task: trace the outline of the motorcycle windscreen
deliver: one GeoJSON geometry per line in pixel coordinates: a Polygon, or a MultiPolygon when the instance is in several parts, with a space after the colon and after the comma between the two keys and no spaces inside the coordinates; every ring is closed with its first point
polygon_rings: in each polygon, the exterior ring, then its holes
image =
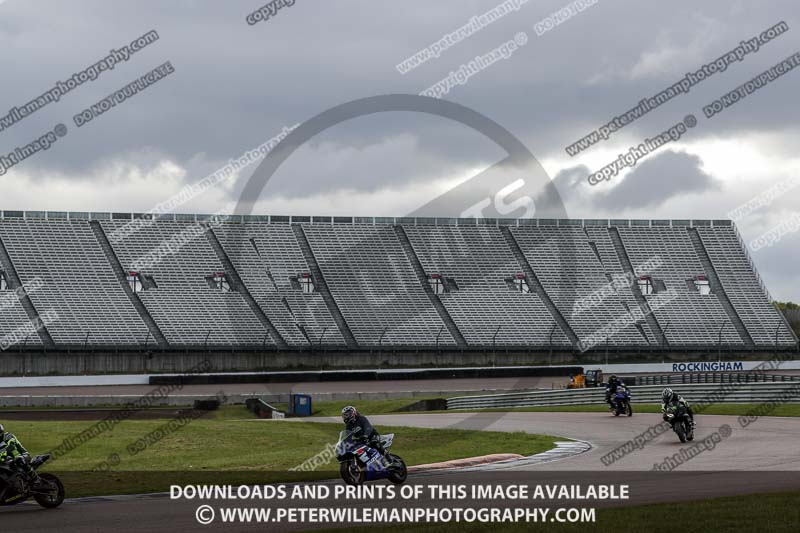
{"type": "Polygon", "coordinates": [[[387,434],[385,435],[381,435],[380,439],[381,443],[384,448],[388,448],[392,445],[394,437],[394,434],[387,434]]]}

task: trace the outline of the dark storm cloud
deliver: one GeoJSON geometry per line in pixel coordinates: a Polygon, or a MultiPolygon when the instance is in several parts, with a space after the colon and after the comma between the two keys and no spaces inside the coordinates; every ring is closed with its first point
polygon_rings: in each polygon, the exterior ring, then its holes
{"type": "Polygon", "coordinates": [[[562,199],[567,202],[579,196],[587,187],[586,177],[592,172],[589,168],[583,165],[566,168],[559,171],[553,178],[554,184],[562,199]]]}
{"type": "MultiPolygon", "coordinates": [[[[4,52],[0,64],[6,79],[0,110],[26,101],[61,79],[97,60],[109,50],[153,28],[162,38],[125,64],[0,135],[0,149],[10,150],[62,121],[71,127],[67,141],[25,165],[37,173],[57,172],[86,174],[94,162],[142,148],[158,149],[181,166],[204,159],[206,168],[192,169],[202,174],[283,129],[340,103],[365,96],[396,92],[417,93],[524,29],[531,42],[512,56],[473,76],[467,85],[455,87],[447,97],[486,113],[526,141],[538,157],[561,152],[563,147],[648,95],[665,88],[684,73],[779,20],[800,25],[788,0],[760,7],[719,1],[703,4],[676,2],[665,8],[633,2],[599,2],[538,38],[532,25],[565,4],[563,0],[527,4],[404,76],[397,72],[395,64],[498,4],[499,0],[441,3],[419,2],[299,2],[273,20],[251,27],[243,19],[258,3],[168,2],[25,2],[10,0],[1,7],[0,39],[4,52]],[[177,71],[168,79],[80,130],[70,123],[71,116],[167,59],[177,71]]],[[[625,134],[633,138],[658,132],[678,114],[682,117],[787,53],[793,42],[786,35],[757,54],[626,128],[625,134]]],[[[796,123],[796,106],[790,105],[795,84],[783,79],[735,110],[701,125],[695,136],[714,134],[719,124],[731,135],[738,128],[765,128],[796,123]]],[[[419,143],[420,169],[405,171],[411,180],[431,174],[426,162],[439,167],[484,162],[480,138],[467,141],[444,121],[425,123],[425,132],[436,141],[419,143]]],[[[364,120],[321,136],[346,145],[379,142],[405,132],[419,132],[419,118],[388,114],[375,121],[364,120]]],[[[344,166],[333,180],[345,187],[395,182],[396,176],[356,175],[344,166]]]]}
{"type": "Polygon", "coordinates": [[[606,193],[602,193],[597,196],[597,203],[604,207],[616,209],[650,207],[658,207],[675,197],[702,193],[720,188],[721,183],[701,169],[702,161],[698,156],[669,150],[659,154],[638,164],[621,182],[606,193]]]}
{"type": "MultiPolygon", "coordinates": [[[[502,0],[300,1],[271,19],[251,27],[244,18],[265,2],[76,0],[72,2],[8,0],[0,5],[0,71],[3,77],[0,117],[12,106],[23,104],[134,38],[155,28],[161,39],[116,68],[0,134],[0,154],[5,154],[64,122],[70,133],[46,152],[37,154],[1,178],[4,185],[19,171],[42,183],[55,178],[107,185],[107,178],[99,168],[140,168],[116,179],[133,181],[165,160],[186,171],[184,181],[195,181],[293,125],[341,103],[377,94],[418,93],[525,30],[530,40],[509,58],[496,62],[447,94],[446,98],[472,108],[503,125],[526,144],[538,159],[558,162],[549,166],[564,199],[588,204],[586,215],[651,205],[655,216],[671,216],[657,210],[667,198],[702,194],[716,186],[691,156],[665,152],[645,161],[610,193],[587,189],[581,178],[590,172],[586,158],[607,152],[611,158],[694,112],[700,122],[683,141],[691,143],[709,139],[739,139],[760,132],[782,135],[781,154],[791,154],[800,122],[796,98],[799,72],[791,72],[713,119],[704,119],[701,108],[797,50],[800,15],[796,0],[777,0],[769,3],[717,0],[699,3],[683,0],[668,3],[601,0],[539,37],[533,25],[571,2],[564,0],[531,1],[403,76],[395,65],[497,5],[502,0]],[[783,19],[791,30],[753,54],[625,127],[622,132],[575,158],[567,158],[564,147],[747,39],[783,19]],[[79,129],[72,123],[72,116],[164,62],[171,61],[176,73],[79,129]]],[[[342,124],[318,136],[277,172],[267,191],[276,196],[307,197],[339,190],[371,191],[405,187],[484,169],[506,156],[488,140],[446,120],[401,113],[386,113],[342,124]]],[[[149,204],[127,206],[131,211],[150,209],[149,204]]]]}

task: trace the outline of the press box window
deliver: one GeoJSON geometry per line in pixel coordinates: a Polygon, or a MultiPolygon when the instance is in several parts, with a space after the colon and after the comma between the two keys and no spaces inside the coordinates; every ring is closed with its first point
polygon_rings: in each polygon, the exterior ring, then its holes
{"type": "Polygon", "coordinates": [[[305,272],[294,276],[290,277],[290,283],[293,289],[300,290],[305,294],[309,294],[315,292],[315,285],[312,277],[310,273],[305,272]]]}
{"type": "Polygon", "coordinates": [[[692,284],[695,291],[702,295],[709,295],[712,293],[709,281],[705,275],[698,275],[692,280],[692,284]]]}
{"type": "Polygon", "coordinates": [[[505,280],[508,287],[516,292],[526,294],[531,292],[529,285],[528,285],[526,276],[523,274],[517,274],[512,277],[505,280]]]}
{"type": "Polygon", "coordinates": [[[428,277],[429,284],[433,293],[439,295],[460,290],[455,280],[456,279],[446,277],[439,274],[430,274],[428,277]]]}
{"type": "Polygon", "coordinates": [[[433,274],[428,277],[428,281],[433,293],[438,295],[446,293],[446,291],[443,278],[438,274],[433,274]]]}
{"type": "Polygon", "coordinates": [[[126,277],[128,283],[133,293],[137,294],[143,291],[143,286],[139,274],[136,272],[129,272],[126,277]]]}
{"type": "Polygon", "coordinates": [[[650,276],[641,276],[637,281],[638,286],[643,295],[650,295],[668,291],[664,280],[653,278],[650,276]]]}
{"type": "Polygon", "coordinates": [[[640,290],[643,295],[651,295],[655,293],[655,289],[654,287],[652,278],[649,276],[641,276],[638,281],[638,285],[640,290]]]}
{"type": "Polygon", "coordinates": [[[208,284],[211,289],[219,290],[223,292],[232,292],[233,290],[230,282],[225,272],[217,272],[205,278],[208,284]]]}
{"type": "Polygon", "coordinates": [[[153,277],[153,276],[131,271],[126,274],[126,279],[133,293],[137,294],[144,291],[157,288],[157,285],[153,277]]]}

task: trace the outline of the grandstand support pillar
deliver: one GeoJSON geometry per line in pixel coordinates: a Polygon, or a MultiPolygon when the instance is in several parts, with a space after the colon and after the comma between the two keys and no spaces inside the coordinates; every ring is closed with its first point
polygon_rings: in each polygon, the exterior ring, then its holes
{"type": "Polygon", "coordinates": [[[319,339],[318,344],[321,349],[323,341],[323,340],[328,329],[328,326],[324,326],[319,339]]]}
{"type": "Polygon", "coordinates": [[[721,360],[722,342],[722,334],[726,325],[727,325],[727,322],[723,322],[719,330],[718,337],[718,362],[722,361],[721,360]]]}
{"type": "MultiPolygon", "coordinates": [[[[379,338],[379,358],[382,354],[382,341],[389,327],[385,327],[381,333],[380,337],[379,338]]],[[[380,360],[379,363],[380,365],[380,360]]]]}
{"type": "Polygon", "coordinates": [[[519,244],[508,226],[500,226],[499,228],[517,261],[519,266],[525,274],[531,291],[538,295],[554,320],[569,339],[573,347],[579,350],[580,340],[566,319],[547,293],[526,257],[519,244]]]}
{"type": "Polygon", "coordinates": [[[413,269],[423,290],[434,307],[458,347],[462,349],[468,347],[468,343],[461,332],[447,309],[437,295],[433,291],[428,281],[427,276],[417,255],[413,248],[404,228],[400,225],[395,225],[394,230],[403,250],[413,269]]]}
{"type": "Polygon", "coordinates": [[[14,291],[20,290],[21,295],[19,300],[30,322],[40,326],[37,330],[40,339],[45,348],[55,346],[55,342],[49,332],[47,326],[41,319],[30,297],[24,289],[23,284],[18,274],[11,258],[1,238],[0,239],[0,267],[5,272],[9,286],[9,290],[14,291]]]}
{"type": "Polygon", "coordinates": [[[553,346],[553,336],[555,333],[557,326],[557,324],[554,320],[549,336],[549,343],[548,341],[549,349],[549,366],[552,366],[553,346]]]}
{"type": "Polygon", "coordinates": [[[297,224],[292,224],[292,229],[305,260],[309,267],[314,282],[315,290],[319,292],[330,314],[338,328],[348,348],[355,349],[359,348],[358,343],[331,292],[320,267],[317,261],[307,237],[301,225],[297,224]]]}
{"type": "Polygon", "coordinates": [[[100,222],[96,220],[91,220],[89,224],[104,254],[122,289],[146,326],[159,347],[164,348],[168,347],[169,343],[160,328],[139,297],[133,290],[130,285],[120,262],[100,222]]]}
{"type": "Polygon", "coordinates": [[[237,291],[243,298],[252,312],[261,323],[280,349],[287,349],[289,345],[252,295],[244,283],[230,258],[217,237],[211,225],[205,224],[205,233],[209,243],[222,264],[226,274],[230,276],[230,280],[236,288],[237,291]]]}

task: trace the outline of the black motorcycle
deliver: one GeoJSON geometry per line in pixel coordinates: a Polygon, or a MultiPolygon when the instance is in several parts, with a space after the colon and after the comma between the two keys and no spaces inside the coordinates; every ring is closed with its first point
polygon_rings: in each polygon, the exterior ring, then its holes
{"type": "Polygon", "coordinates": [[[671,425],[673,430],[678,436],[681,443],[694,440],[694,429],[691,420],[685,407],[681,405],[675,405],[667,408],[666,412],[664,414],[664,419],[671,425]]]}
{"type": "MultiPolygon", "coordinates": [[[[58,507],[63,503],[65,496],[64,486],[56,475],[49,473],[40,473],[35,480],[30,480],[28,475],[11,462],[0,463],[0,506],[8,506],[17,504],[32,498],[41,506],[49,509],[58,507]]],[[[52,457],[48,454],[35,456],[29,464],[33,469],[37,469],[52,457]]]]}

